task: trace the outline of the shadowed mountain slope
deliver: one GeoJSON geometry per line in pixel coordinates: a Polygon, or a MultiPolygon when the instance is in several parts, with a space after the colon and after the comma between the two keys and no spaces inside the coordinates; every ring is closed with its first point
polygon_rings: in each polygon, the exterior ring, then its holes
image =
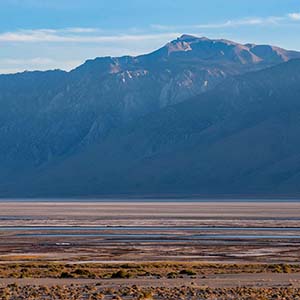
{"type": "Polygon", "coordinates": [[[16,182],[2,187],[2,194],[25,194],[29,196],[95,196],[103,194],[172,194],[176,193],[189,194],[289,194],[296,194],[300,192],[299,177],[300,167],[300,138],[300,60],[292,60],[274,67],[229,78],[210,91],[178,104],[160,110],[133,121],[113,131],[102,141],[66,158],[41,167],[30,174],[29,181],[16,182]]]}

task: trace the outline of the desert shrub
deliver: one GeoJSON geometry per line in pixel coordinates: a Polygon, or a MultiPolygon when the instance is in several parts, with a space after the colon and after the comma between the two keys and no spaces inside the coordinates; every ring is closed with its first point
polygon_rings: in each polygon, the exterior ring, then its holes
{"type": "Polygon", "coordinates": [[[74,278],[74,276],[68,272],[62,272],[60,276],[60,278],[74,278]]]}
{"type": "Polygon", "coordinates": [[[143,291],[141,296],[140,299],[152,299],[152,292],[150,291],[143,291]]]}
{"type": "Polygon", "coordinates": [[[167,278],[177,278],[178,274],[175,272],[171,272],[167,274],[167,278]]]}
{"type": "Polygon", "coordinates": [[[130,276],[131,275],[127,272],[123,270],[120,270],[116,272],[111,275],[111,278],[129,278],[130,276]]]}
{"type": "Polygon", "coordinates": [[[77,269],[72,273],[77,275],[80,276],[88,276],[88,277],[92,275],[90,271],[85,269],[77,269]]]}
{"type": "Polygon", "coordinates": [[[182,270],[178,273],[181,275],[185,275],[192,276],[196,275],[196,272],[195,272],[191,270],[183,269],[185,270],[182,270]]]}
{"type": "Polygon", "coordinates": [[[283,265],[282,268],[283,273],[291,273],[291,269],[289,265],[283,265]]]}

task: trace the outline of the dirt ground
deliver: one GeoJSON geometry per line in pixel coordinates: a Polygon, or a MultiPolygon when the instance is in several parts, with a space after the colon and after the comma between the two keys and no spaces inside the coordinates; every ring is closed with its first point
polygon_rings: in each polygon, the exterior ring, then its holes
{"type": "Polygon", "coordinates": [[[170,288],[184,285],[197,286],[206,286],[212,288],[222,288],[247,287],[256,287],[269,288],[281,286],[300,288],[300,274],[272,274],[231,274],[209,275],[199,278],[196,277],[192,278],[188,277],[171,279],[169,278],[159,279],[151,278],[117,279],[77,279],[71,278],[67,279],[47,278],[4,278],[0,279],[0,286],[6,286],[10,284],[16,284],[20,286],[36,285],[37,286],[49,286],[49,287],[58,285],[62,286],[67,285],[80,285],[97,284],[102,286],[100,287],[111,288],[123,287],[135,285],[142,287],[153,287],[157,288],[162,287],[166,287],[170,288]]]}
{"type": "Polygon", "coordinates": [[[300,299],[300,203],[294,202],[211,202],[181,203],[91,202],[87,203],[71,202],[0,202],[0,300],[35,299],[90,299],[155,299],[159,300],[170,299],[225,299],[300,299]],[[121,263],[126,270],[125,275],[113,277],[117,268],[121,263]],[[97,270],[97,264],[107,264],[105,271],[97,270]],[[145,264],[163,264],[146,269],[145,264]],[[183,272],[184,264],[189,264],[188,270],[183,272]]]}

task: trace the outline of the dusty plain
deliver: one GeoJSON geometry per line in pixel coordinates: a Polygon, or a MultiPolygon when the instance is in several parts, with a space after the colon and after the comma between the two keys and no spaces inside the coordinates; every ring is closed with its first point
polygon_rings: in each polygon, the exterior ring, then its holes
{"type": "Polygon", "coordinates": [[[0,299],[300,299],[300,202],[111,202],[9,202],[1,201],[0,206],[0,299]]]}

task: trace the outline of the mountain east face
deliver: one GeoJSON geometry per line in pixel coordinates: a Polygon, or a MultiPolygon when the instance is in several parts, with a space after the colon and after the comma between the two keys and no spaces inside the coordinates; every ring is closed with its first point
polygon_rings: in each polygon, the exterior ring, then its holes
{"type": "Polygon", "coordinates": [[[103,58],[88,61],[72,71],[27,72],[0,76],[0,164],[0,197],[95,197],[103,195],[172,195],[176,194],[219,195],[294,195],[300,193],[300,154],[300,53],[266,45],[240,44],[225,40],[213,40],[184,35],[154,52],[137,57],[103,58]]]}

